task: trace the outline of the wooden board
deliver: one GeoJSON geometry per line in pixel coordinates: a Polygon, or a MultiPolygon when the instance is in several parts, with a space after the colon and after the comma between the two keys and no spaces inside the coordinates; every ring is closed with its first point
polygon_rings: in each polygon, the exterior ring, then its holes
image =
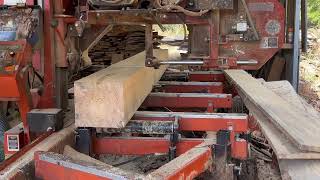
{"type": "MultiPolygon", "coordinates": [[[[79,80],[74,83],[75,109],[75,123],[76,127],[90,127],[113,128],[123,128],[134,114],[152,89],[154,84],[159,81],[167,66],[162,66],[158,69],[147,67],[145,67],[145,51],[118,63],[114,64],[107,68],[79,80]]],[[[168,59],[168,50],[154,50],[154,56],[160,60],[164,60],[168,59]]]]}
{"type": "MultiPolygon", "coordinates": [[[[320,159],[320,153],[312,152],[307,152],[299,150],[287,137],[270,122],[264,114],[259,111],[259,109],[254,106],[249,100],[245,101],[246,106],[250,109],[250,113],[254,116],[257,121],[259,125],[261,130],[271,145],[277,156],[278,160],[287,159],[320,159]]],[[[282,97],[284,100],[300,109],[309,111],[319,118],[320,118],[319,113],[314,110],[309,104],[305,104],[306,102],[296,93],[291,85],[288,81],[284,81],[264,82],[262,80],[261,84],[274,92],[278,95],[282,97]]]]}
{"type": "Polygon", "coordinates": [[[287,102],[292,105],[298,108],[302,111],[304,111],[308,113],[312,117],[320,119],[320,112],[319,112],[310,104],[302,97],[296,93],[296,92],[292,86],[288,81],[275,81],[271,82],[262,82],[262,84],[282,98],[287,102]]]}
{"type": "Polygon", "coordinates": [[[261,83],[246,72],[242,70],[226,70],[225,72],[228,79],[236,86],[239,93],[242,93],[242,98],[247,100],[251,102],[266,118],[292,142],[301,150],[307,151],[311,151],[320,152],[320,132],[318,129],[320,126],[320,120],[311,115],[307,112],[303,111],[287,102],[275,93],[270,90],[261,84],[261,83]]]}
{"type": "MultiPolygon", "coordinates": [[[[281,147],[280,151],[285,152],[287,158],[279,158],[277,154],[279,165],[283,179],[298,180],[303,179],[307,180],[312,179],[320,179],[320,153],[306,152],[300,151],[290,142],[283,141],[284,137],[279,131],[274,128],[277,132],[273,131],[274,135],[273,142],[277,142],[277,147],[281,147]]],[[[275,82],[262,82],[262,84],[280,96],[289,103],[304,111],[308,112],[311,115],[320,118],[320,113],[317,111],[301,97],[296,93],[294,89],[288,81],[277,81],[275,82]]]]}
{"type": "Polygon", "coordinates": [[[281,173],[281,176],[283,180],[319,180],[320,178],[320,160],[281,160],[280,162],[279,160],[279,165],[281,173]]]}
{"type": "Polygon", "coordinates": [[[116,53],[112,54],[111,59],[112,64],[118,63],[119,62],[123,60],[124,60],[124,54],[123,53],[115,54],[116,53]]]}
{"type": "Polygon", "coordinates": [[[84,164],[86,167],[86,163],[90,163],[92,168],[96,167],[98,169],[103,169],[115,177],[125,177],[129,179],[143,179],[144,177],[143,175],[128,171],[115,167],[112,166],[108,164],[103,163],[103,162],[93,158],[85,154],[83,154],[73,149],[71,146],[67,145],[64,149],[63,155],[70,158],[76,162],[73,162],[77,165],[84,164]]]}
{"type": "Polygon", "coordinates": [[[276,56],[274,60],[270,69],[270,70],[267,81],[277,81],[281,79],[281,77],[285,63],[285,59],[282,57],[276,56]]]}

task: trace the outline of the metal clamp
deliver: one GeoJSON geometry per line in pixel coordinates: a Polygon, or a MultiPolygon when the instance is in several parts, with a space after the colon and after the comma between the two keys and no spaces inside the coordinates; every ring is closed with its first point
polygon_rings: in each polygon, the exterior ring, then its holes
{"type": "Polygon", "coordinates": [[[92,149],[92,138],[93,132],[94,132],[92,128],[77,128],[76,131],[75,139],[76,141],[75,146],[77,151],[87,155],[91,155],[92,149]]]}
{"type": "Polygon", "coordinates": [[[176,145],[179,141],[180,137],[180,134],[178,132],[178,125],[179,127],[178,123],[180,118],[179,116],[175,116],[175,120],[173,124],[173,132],[170,136],[170,140],[169,153],[169,159],[170,161],[174,159],[176,156],[176,145]]]}

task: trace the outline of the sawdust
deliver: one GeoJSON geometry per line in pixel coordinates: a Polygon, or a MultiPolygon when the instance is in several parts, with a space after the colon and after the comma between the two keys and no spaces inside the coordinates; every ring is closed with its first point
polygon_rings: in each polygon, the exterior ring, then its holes
{"type": "Polygon", "coordinates": [[[257,175],[259,180],[281,180],[281,176],[278,167],[273,167],[275,166],[271,163],[268,163],[262,160],[258,160],[256,161],[257,167],[257,175]]]}
{"type": "Polygon", "coordinates": [[[154,155],[136,156],[132,156],[126,155],[128,156],[108,155],[100,155],[99,160],[103,162],[122,169],[132,172],[143,174],[147,174],[157,169],[163,165],[169,162],[168,157],[167,155],[154,155]]]}
{"type": "Polygon", "coordinates": [[[253,158],[246,161],[242,164],[242,171],[239,177],[238,176],[238,180],[281,180],[281,176],[279,168],[277,165],[273,164],[273,162],[267,162],[263,160],[257,158],[253,158]]]}

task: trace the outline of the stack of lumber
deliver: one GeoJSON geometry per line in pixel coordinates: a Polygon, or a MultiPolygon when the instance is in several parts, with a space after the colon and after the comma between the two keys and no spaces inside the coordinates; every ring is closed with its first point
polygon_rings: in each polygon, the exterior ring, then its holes
{"type": "MultiPolygon", "coordinates": [[[[145,67],[145,51],[125,60],[121,61],[106,68],[79,80],[74,83],[75,109],[75,125],[78,127],[88,127],[111,128],[123,128],[131,118],[147,96],[151,92],[153,85],[158,82],[168,66],[162,66],[158,69],[147,67],[145,67]]],[[[160,60],[168,60],[168,51],[166,50],[156,49],[158,50],[154,50],[154,56],[160,60]]]]}
{"type": "MultiPolygon", "coordinates": [[[[121,26],[115,26],[112,31],[106,35],[90,50],[89,55],[92,61],[92,65],[104,67],[118,62],[118,61],[126,59],[141,52],[145,50],[145,28],[142,26],[131,26],[130,28],[126,28],[121,26]]],[[[155,31],[154,38],[158,39],[160,37],[155,31]]],[[[154,43],[154,48],[158,48],[158,43],[154,43]]]]}
{"type": "Polygon", "coordinates": [[[281,172],[283,179],[320,179],[320,130],[320,117],[319,112],[313,109],[311,105],[307,104],[295,91],[291,85],[287,81],[271,82],[260,82],[244,71],[240,70],[226,70],[225,73],[227,77],[236,87],[245,104],[258,123],[262,131],[268,140],[277,156],[281,172]]]}
{"type": "MultiPolygon", "coordinates": [[[[315,152],[303,151],[299,150],[287,139],[273,126],[273,130],[269,131],[269,138],[272,134],[274,135],[272,139],[274,145],[272,146],[277,148],[276,154],[282,154],[278,157],[280,169],[281,170],[283,179],[320,179],[320,153],[315,152]]],[[[312,116],[320,120],[320,113],[317,111],[301,97],[296,93],[294,89],[288,81],[280,81],[276,82],[263,82],[263,85],[271,90],[284,99],[284,100],[300,109],[300,111],[304,111],[308,113],[312,116]]],[[[267,130],[272,129],[272,125],[268,128],[263,128],[267,130]]]]}

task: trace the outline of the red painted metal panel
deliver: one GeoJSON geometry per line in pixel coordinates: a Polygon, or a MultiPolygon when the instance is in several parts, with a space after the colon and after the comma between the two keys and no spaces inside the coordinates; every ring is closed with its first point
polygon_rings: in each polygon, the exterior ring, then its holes
{"type": "Polygon", "coordinates": [[[44,13],[44,44],[44,75],[44,90],[39,105],[42,108],[50,108],[54,107],[54,82],[55,66],[53,50],[54,50],[53,45],[53,29],[51,25],[52,19],[52,14],[53,9],[52,5],[52,1],[44,1],[44,5],[43,9],[44,13]]]}
{"type": "MultiPolygon", "coordinates": [[[[108,174],[112,177],[118,176],[120,179],[122,175],[118,175],[113,172],[108,172],[108,169],[101,169],[93,167],[86,168],[85,164],[77,164],[77,162],[71,162],[66,159],[62,156],[55,154],[51,154],[44,152],[35,152],[35,177],[39,179],[54,180],[59,179],[82,180],[92,179],[93,180],[105,180],[109,179],[108,174]]],[[[202,147],[205,148],[202,152],[195,152],[188,154],[184,154],[182,158],[190,161],[184,161],[180,162],[176,159],[170,162],[169,161],[169,166],[164,165],[157,170],[147,176],[148,178],[155,179],[192,179],[211,167],[210,164],[212,164],[212,153],[211,148],[207,147],[202,147]],[[171,168],[171,165],[174,165],[174,168],[171,168]],[[174,164],[179,163],[181,164],[174,164]]],[[[128,179],[132,179],[134,177],[127,177],[128,179]]]]}
{"type": "MultiPolygon", "coordinates": [[[[221,118],[208,118],[186,117],[182,117],[178,119],[179,125],[179,130],[182,131],[214,131],[216,132],[220,130],[228,130],[229,126],[232,125],[234,133],[235,132],[247,132],[248,130],[248,121],[246,118],[245,120],[240,118],[239,119],[231,118],[233,119],[221,118]]],[[[173,121],[176,119],[173,117],[160,117],[162,116],[156,117],[157,116],[151,117],[145,117],[137,115],[136,115],[132,118],[135,120],[157,121],[173,121]]]]}
{"type": "Polygon", "coordinates": [[[234,146],[231,152],[232,157],[237,159],[246,160],[248,156],[248,142],[243,140],[239,141],[235,141],[234,143],[234,146]]]}
{"type": "Polygon", "coordinates": [[[193,81],[206,82],[223,82],[225,81],[225,77],[223,73],[219,74],[201,74],[191,73],[193,74],[189,74],[189,81],[193,81]]]}
{"type": "Polygon", "coordinates": [[[192,159],[186,164],[184,164],[184,166],[178,170],[173,172],[169,172],[166,175],[165,179],[169,180],[186,179],[192,179],[196,177],[208,169],[209,165],[212,161],[212,152],[210,148],[208,148],[206,149],[208,150],[203,153],[192,159]]]}
{"type": "Polygon", "coordinates": [[[17,84],[16,81],[15,76],[4,76],[0,75],[0,99],[3,98],[18,98],[20,97],[17,84]]]}
{"type": "MultiPolygon", "coordinates": [[[[106,154],[129,155],[144,155],[158,153],[168,153],[170,142],[168,139],[162,138],[149,138],[141,137],[137,138],[111,137],[106,137],[102,138],[93,138],[93,152],[96,154],[106,154]]],[[[202,143],[204,141],[201,139],[182,139],[177,145],[177,155],[181,154],[187,151],[197,145],[202,143]]]]}
{"type": "Polygon", "coordinates": [[[107,180],[109,179],[93,174],[92,174],[78,170],[65,167],[54,164],[46,161],[40,160],[40,156],[38,152],[36,152],[35,155],[35,176],[38,178],[48,180],[57,180],[61,179],[78,180],[107,180]]]}
{"type": "Polygon", "coordinates": [[[233,131],[238,132],[246,132],[248,129],[248,122],[247,120],[239,119],[205,119],[207,118],[199,119],[186,118],[183,118],[179,119],[179,129],[183,131],[214,131],[216,132],[220,130],[228,130],[229,126],[232,124],[234,127],[233,131]]]}
{"type": "Polygon", "coordinates": [[[161,91],[169,93],[189,93],[198,92],[215,93],[223,93],[223,85],[221,84],[220,86],[204,85],[198,86],[200,85],[166,85],[160,88],[161,90],[161,91]]]}
{"type": "MultiPolygon", "coordinates": [[[[247,133],[249,129],[248,119],[243,119],[239,118],[237,119],[233,117],[229,119],[227,118],[219,118],[217,115],[217,118],[198,118],[196,116],[184,117],[183,116],[178,119],[179,123],[179,131],[212,131],[216,132],[220,130],[230,130],[231,132],[230,138],[232,155],[233,158],[242,159],[246,159],[248,154],[248,149],[247,145],[248,145],[247,141],[243,140],[236,140],[235,137],[237,133],[247,133]]],[[[174,117],[166,116],[162,116],[159,114],[158,118],[154,113],[152,117],[150,117],[137,114],[132,118],[135,119],[150,121],[174,121],[175,119],[174,117]]]]}
{"type": "Polygon", "coordinates": [[[32,50],[30,45],[24,40],[20,40],[16,41],[0,42],[0,45],[9,46],[16,46],[18,47],[15,53],[16,53],[15,58],[17,62],[14,65],[14,67],[11,72],[5,73],[0,72],[0,89],[1,87],[0,96],[0,100],[2,99],[12,101],[18,101],[19,110],[24,127],[25,139],[25,144],[30,143],[30,138],[28,125],[27,120],[27,114],[33,107],[32,100],[28,83],[28,73],[27,69],[24,69],[31,59],[32,55],[32,50]]]}
{"type": "Polygon", "coordinates": [[[142,105],[142,106],[151,107],[161,107],[182,108],[213,108],[211,109],[218,108],[231,108],[232,106],[232,99],[231,95],[226,95],[226,97],[225,98],[215,97],[184,97],[178,96],[174,97],[170,96],[171,97],[165,96],[155,96],[149,95],[145,100],[142,105]]]}

